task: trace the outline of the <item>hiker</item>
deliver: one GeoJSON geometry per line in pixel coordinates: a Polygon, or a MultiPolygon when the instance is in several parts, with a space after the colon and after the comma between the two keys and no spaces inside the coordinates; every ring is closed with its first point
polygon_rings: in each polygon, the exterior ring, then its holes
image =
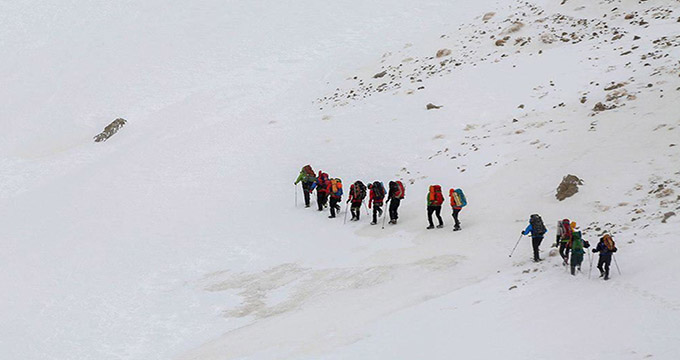
{"type": "Polygon", "coordinates": [[[338,204],[341,200],[343,193],[342,182],[340,178],[335,178],[330,180],[330,214],[329,218],[336,218],[336,210],[339,214],[341,208],[338,204]]]}
{"type": "Polygon", "coordinates": [[[563,265],[568,265],[569,261],[569,250],[568,245],[572,237],[573,228],[577,224],[574,222],[572,228],[572,224],[569,219],[564,219],[558,222],[557,229],[556,242],[556,246],[559,246],[559,253],[563,260],[563,265]]]}
{"type": "Polygon", "coordinates": [[[454,219],[454,226],[453,231],[457,231],[461,230],[460,226],[460,222],[458,216],[463,207],[467,205],[467,201],[461,189],[456,189],[452,188],[449,190],[450,202],[452,209],[452,215],[454,219]]]}
{"type": "Polygon", "coordinates": [[[387,202],[390,204],[389,207],[390,224],[396,224],[398,217],[398,209],[400,205],[401,200],[405,197],[405,190],[402,182],[397,180],[398,181],[390,181],[388,187],[389,185],[389,190],[387,202]]]}
{"type": "Polygon", "coordinates": [[[369,184],[368,189],[370,190],[369,194],[369,198],[368,207],[370,210],[373,205],[373,215],[371,225],[377,224],[377,217],[382,216],[383,212],[382,208],[383,202],[385,195],[385,190],[383,184],[379,181],[375,181],[371,184],[369,184]]]}
{"type": "Polygon", "coordinates": [[[306,208],[310,207],[310,188],[312,184],[316,181],[316,177],[311,165],[305,165],[301,170],[299,175],[294,184],[296,185],[302,181],[302,186],[304,195],[305,205],[306,208]]]}
{"type": "Polygon", "coordinates": [[[534,258],[534,262],[538,262],[542,260],[539,256],[539,247],[544,237],[544,234],[548,231],[543,222],[542,218],[537,214],[532,214],[529,220],[529,224],[523,232],[522,230],[522,235],[527,235],[531,233],[534,258]]]}
{"type": "Polygon", "coordinates": [[[437,216],[439,223],[438,228],[443,228],[443,221],[440,214],[442,205],[444,201],[440,185],[431,185],[428,192],[427,199],[427,210],[429,225],[426,229],[434,229],[435,227],[433,223],[432,216],[433,212],[437,216]]]}
{"type": "Polygon", "coordinates": [[[570,263],[571,269],[571,274],[574,275],[577,268],[581,272],[581,266],[585,252],[583,248],[587,248],[591,245],[587,241],[583,240],[581,232],[579,228],[575,226],[574,230],[572,233],[571,240],[569,244],[569,248],[571,248],[571,259],[570,263]]]}
{"type": "Polygon", "coordinates": [[[317,193],[317,199],[318,211],[322,211],[327,205],[328,195],[330,191],[330,183],[328,174],[327,174],[319,170],[319,174],[316,180],[310,187],[310,192],[316,189],[317,193]]]}
{"type": "Polygon", "coordinates": [[[351,184],[348,198],[347,203],[351,203],[350,208],[352,215],[351,221],[358,221],[360,218],[360,211],[362,203],[366,196],[366,187],[361,180],[357,180],[352,186],[351,184]]]}
{"type": "Polygon", "coordinates": [[[599,253],[599,259],[597,267],[600,272],[600,277],[604,277],[604,280],[609,280],[609,274],[610,266],[613,254],[618,250],[616,247],[611,235],[607,234],[600,238],[599,242],[596,247],[591,251],[594,253],[599,253]]]}

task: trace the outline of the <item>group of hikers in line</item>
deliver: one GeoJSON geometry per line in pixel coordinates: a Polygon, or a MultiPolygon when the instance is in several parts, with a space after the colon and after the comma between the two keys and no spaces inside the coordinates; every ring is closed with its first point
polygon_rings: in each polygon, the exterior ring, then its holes
{"type": "MultiPolygon", "coordinates": [[[[368,209],[373,209],[371,226],[377,224],[377,218],[383,214],[382,208],[384,203],[390,203],[389,210],[390,224],[397,224],[399,206],[405,195],[405,188],[401,181],[397,180],[389,182],[387,194],[381,181],[375,181],[366,185],[358,180],[350,186],[348,200],[352,217],[350,221],[356,221],[360,219],[361,208],[368,193],[368,209]]],[[[318,211],[323,211],[325,207],[330,207],[330,218],[335,218],[342,208],[338,204],[342,201],[343,189],[341,178],[330,178],[327,173],[320,171],[316,174],[309,164],[302,168],[294,184],[302,183],[305,203],[305,207],[310,207],[310,194],[316,189],[318,211]]],[[[590,247],[589,242],[583,239],[582,233],[576,223],[566,218],[557,223],[556,243],[552,246],[559,248],[559,253],[563,260],[563,265],[570,266],[572,275],[580,271],[586,249],[590,247]]],[[[444,224],[441,214],[444,196],[440,185],[430,185],[426,200],[427,204],[428,229],[443,228],[444,224]],[[433,215],[438,219],[438,225],[434,226],[433,215]]],[[[600,272],[600,277],[607,281],[610,277],[610,266],[613,255],[617,250],[614,242],[610,234],[604,234],[597,245],[591,251],[600,255],[597,267],[600,272]]],[[[534,261],[541,261],[539,254],[539,247],[548,231],[541,218],[537,213],[530,216],[528,225],[523,231],[514,248],[513,253],[522,237],[531,233],[534,261]]],[[[461,229],[459,214],[463,207],[467,205],[467,200],[461,189],[450,188],[449,193],[455,232],[461,229]]]]}
{"type": "MultiPolygon", "coordinates": [[[[563,260],[563,265],[570,266],[571,274],[575,276],[576,270],[580,271],[586,249],[590,247],[590,243],[584,239],[580,230],[576,222],[566,219],[557,222],[557,228],[556,241],[553,247],[559,248],[559,253],[563,260]]],[[[610,234],[605,233],[599,240],[598,244],[592,250],[593,253],[599,253],[599,259],[597,267],[600,272],[600,276],[605,280],[609,280],[610,276],[610,266],[613,255],[618,250],[612,237],[610,234]]],[[[537,262],[542,260],[539,256],[539,247],[547,231],[542,219],[538,214],[531,214],[528,226],[521,232],[522,236],[531,234],[534,260],[537,262]]]]}
{"type": "MultiPolygon", "coordinates": [[[[389,181],[387,193],[382,181],[375,181],[366,185],[358,179],[350,186],[347,204],[349,204],[352,215],[351,222],[360,220],[361,208],[368,194],[368,204],[367,209],[373,209],[371,226],[377,224],[377,220],[383,213],[383,204],[389,204],[388,210],[390,219],[389,224],[396,224],[399,216],[398,211],[401,201],[405,196],[405,187],[400,180],[389,181]]],[[[341,178],[332,178],[326,173],[320,170],[317,175],[310,165],[305,165],[301,170],[294,184],[302,183],[302,187],[304,195],[305,207],[310,207],[310,194],[316,189],[318,211],[323,211],[326,206],[330,208],[330,218],[335,218],[341,209],[338,203],[342,201],[343,189],[341,178]]],[[[444,199],[440,185],[430,185],[427,197],[427,210],[429,225],[427,229],[435,229],[432,217],[434,213],[437,217],[439,222],[437,228],[443,228],[444,224],[440,214],[444,199]]],[[[461,189],[450,189],[449,193],[455,225],[453,231],[461,230],[458,215],[467,202],[466,198],[461,189]]]]}

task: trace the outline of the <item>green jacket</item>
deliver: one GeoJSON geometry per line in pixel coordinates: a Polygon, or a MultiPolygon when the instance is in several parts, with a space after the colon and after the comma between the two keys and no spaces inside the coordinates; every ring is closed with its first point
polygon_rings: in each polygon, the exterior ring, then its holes
{"type": "Polygon", "coordinates": [[[296,180],[295,182],[296,186],[300,181],[311,183],[315,181],[316,181],[316,177],[313,176],[308,174],[303,171],[300,171],[299,175],[296,180]]]}
{"type": "Polygon", "coordinates": [[[572,233],[571,248],[572,253],[582,254],[585,253],[584,249],[585,245],[584,244],[584,240],[582,239],[582,235],[580,231],[576,231],[572,233]]]}

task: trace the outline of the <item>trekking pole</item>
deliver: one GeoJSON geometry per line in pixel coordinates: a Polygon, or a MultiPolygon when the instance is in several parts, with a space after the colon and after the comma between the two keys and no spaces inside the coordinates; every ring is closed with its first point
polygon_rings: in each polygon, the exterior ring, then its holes
{"type": "Polygon", "coordinates": [[[612,254],[613,259],[618,271],[619,275],[621,275],[621,272],[617,262],[614,254],[612,254]]]}
{"type": "Polygon", "coordinates": [[[345,212],[344,223],[342,224],[346,224],[347,218],[348,209],[349,203],[346,203],[346,207],[345,212]]]}
{"type": "MultiPolygon", "coordinates": [[[[383,214],[382,230],[383,229],[385,228],[385,221],[387,216],[383,214]]],[[[390,201],[387,201],[385,205],[388,205],[386,204],[390,201]]]]}
{"type": "Polygon", "coordinates": [[[588,251],[590,264],[588,277],[589,279],[591,278],[592,268],[593,260],[591,256],[590,251],[589,253],[588,251]]]}
{"type": "Polygon", "coordinates": [[[299,206],[298,205],[298,189],[296,184],[295,186],[295,207],[299,206]]]}
{"type": "Polygon", "coordinates": [[[525,234],[521,234],[520,237],[519,237],[517,242],[513,248],[509,256],[510,257],[512,256],[521,239],[524,235],[525,234]]]}

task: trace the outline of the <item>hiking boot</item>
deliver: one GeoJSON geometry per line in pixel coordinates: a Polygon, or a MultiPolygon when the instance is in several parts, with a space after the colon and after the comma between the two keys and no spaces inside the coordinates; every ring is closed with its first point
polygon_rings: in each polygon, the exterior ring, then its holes
{"type": "Polygon", "coordinates": [[[329,218],[334,218],[337,216],[331,215],[329,216],[327,217],[329,218]]]}
{"type": "Polygon", "coordinates": [[[459,227],[455,227],[454,226],[453,231],[459,231],[462,229],[459,227]]]}
{"type": "Polygon", "coordinates": [[[373,222],[373,221],[369,224],[372,225],[376,225],[377,223],[378,222],[373,222]]]}
{"type": "Polygon", "coordinates": [[[442,224],[438,225],[437,224],[437,228],[442,228],[445,226],[442,224]]]}
{"type": "Polygon", "coordinates": [[[608,275],[605,275],[604,278],[604,280],[609,280],[610,279],[608,275]]]}
{"type": "Polygon", "coordinates": [[[307,204],[306,203],[305,208],[309,208],[310,206],[311,205],[307,204]]]}
{"type": "Polygon", "coordinates": [[[604,277],[604,272],[600,271],[600,273],[599,277],[604,277]]]}
{"type": "Polygon", "coordinates": [[[434,229],[435,227],[433,225],[429,225],[426,229],[434,229]]]}

